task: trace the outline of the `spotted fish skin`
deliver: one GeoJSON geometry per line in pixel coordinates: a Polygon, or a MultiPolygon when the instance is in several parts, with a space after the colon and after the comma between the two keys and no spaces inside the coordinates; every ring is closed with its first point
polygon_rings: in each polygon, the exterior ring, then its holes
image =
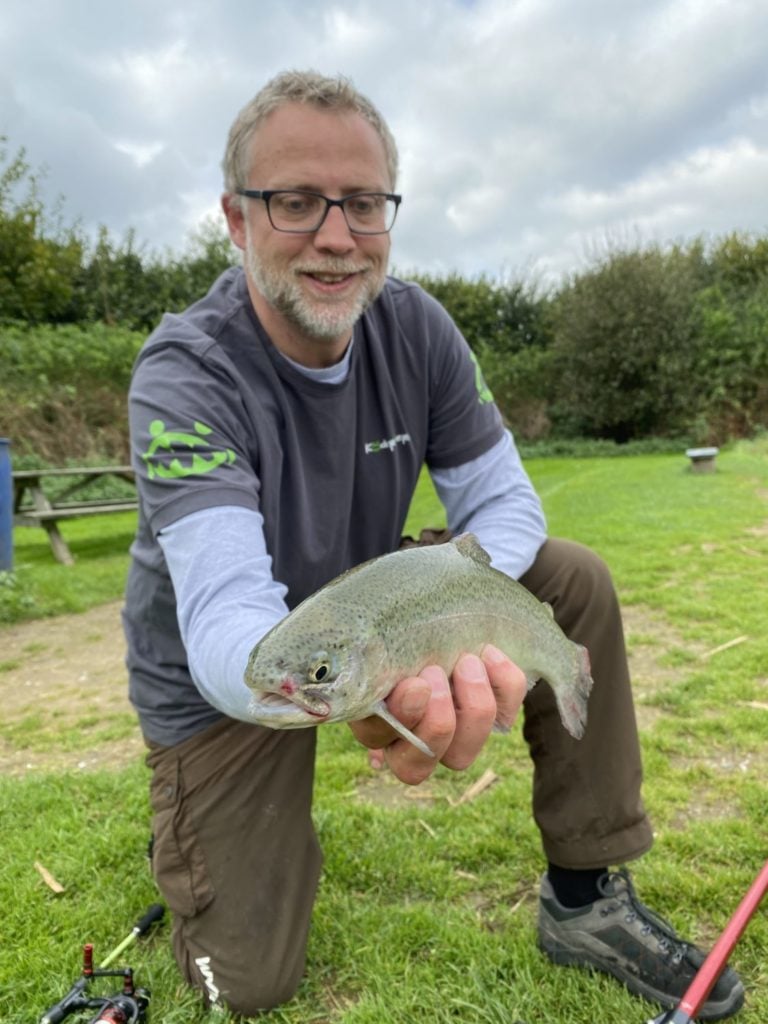
{"type": "Polygon", "coordinates": [[[412,741],[416,738],[393,719],[383,702],[400,679],[417,674],[428,664],[441,665],[449,676],[462,652],[479,654],[487,643],[499,648],[524,671],[530,687],[543,678],[553,688],[564,727],[577,739],[584,735],[587,701],[592,684],[587,650],[566,637],[553,618],[551,609],[510,577],[492,568],[489,557],[472,534],[465,534],[446,544],[409,548],[371,560],[339,576],[300,604],[252,649],[244,680],[253,692],[250,713],[255,722],[275,728],[299,728],[327,722],[354,721],[379,713],[412,741]]]}

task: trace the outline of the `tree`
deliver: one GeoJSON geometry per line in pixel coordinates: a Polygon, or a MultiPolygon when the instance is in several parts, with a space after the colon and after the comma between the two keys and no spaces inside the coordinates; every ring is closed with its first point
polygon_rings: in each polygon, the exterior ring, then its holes
{"type": "Polygon", "coordinates": [[[67,318],[82,260],[83,244],[75,229],[64,230],[54,226],[46,216],[39,194],[38,182],[25,158],[25,151],[21,148],[14,157],[9,157],[5,137],[0,137],[0,321],[19,320],[32,323],[55,322],[67,318]]]}
{"type": "Polygon", "coordinates": [[[558,386],[553,417],[564,432],[622,441],[654,435],[670,435],[685,430],[695,414],[698,382],[696,336],[692,307],[697,280],[684,253],[676,249],[666,254],[656,247],[644,250],[611,253],[600,265],[578,276],[562,289],[554,304],[554,351],[558,386]]]}
{"type": "Polygon", "coordinates": [[[445,307],[476,354],[491,350],[499,354],[510,354],[532,345],[545,345],[549,339],[544,317],[545,301],[525,282],[496,283],[483,276],[469,280],[453,273],[441,278],[419,274],[410,276],[445,307]]]}

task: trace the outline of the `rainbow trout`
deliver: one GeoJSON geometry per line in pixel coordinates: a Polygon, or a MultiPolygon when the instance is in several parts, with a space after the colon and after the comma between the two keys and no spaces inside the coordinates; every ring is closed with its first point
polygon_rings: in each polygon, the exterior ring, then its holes
{"type": "Polygon", "coordinates": [[[305,600],[263,637],[251,652],[244,679],[253,693],[250,711],[254,722],[277,729],[308,727],[326,722],[353,721],[377,714],[426,754],[433,755],[427,746],[392,715],[384,701],[398,681],[432,664],[440,665],[449,675],[462,652],[479,654],[487,642],[498,647],[524,671],[530,688],[544,678],[554,691],[563,724],[576,739],[582,736],[586,722],[586,703],[592,684],[587,649],[568,640],[555,622],[551,610],[516,581],[491,567],[489,557],[472,534],[465,534],[446,544],[405,549],[376,558],[342,574],[305,600]]]}

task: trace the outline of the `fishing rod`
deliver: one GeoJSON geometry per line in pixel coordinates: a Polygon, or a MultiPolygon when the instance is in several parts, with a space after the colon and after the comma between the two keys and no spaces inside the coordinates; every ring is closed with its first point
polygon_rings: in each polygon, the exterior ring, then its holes
{"type": "Polygon", "coordinates": [[[91,1017],[87,1024],[98,1024],[103,1021],[112,1024],[143,1024],[146,1018],[150,997],[149,990],[135,987],[132,967],[128,967],[109,970],[108,966],[134,941],[149,930],[154,923],[162,919],[165,908],[159,904],[152,904],[128,934],[104,959],[98,967],[93,966],[93,946],[90,942],[83,946],[83,966],[81,975],[64,997],[47,1010],[38,1024],[58,1024],[71,1014],[86,1010],[96,1010],[96,1016],[91,1017]],[[122,990],[109,996],[93,997],[88,995],[88,988],[96,978],[119,977],[123,979],[122,990]]]}
{"type": "Polygon", "coordinates": [[[724,968],[731,953],[768,889],[768,861],[766,861],[721,934],[719,938],[697,972],[677,1007],[664,1013],[645,1024],[692,1024],[697,1014],[724,968]]]}

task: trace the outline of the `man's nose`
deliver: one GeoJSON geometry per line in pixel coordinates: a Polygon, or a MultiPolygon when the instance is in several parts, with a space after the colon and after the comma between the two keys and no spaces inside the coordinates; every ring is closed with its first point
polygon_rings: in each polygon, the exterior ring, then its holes
{"type": "Polygon", "coordinates": [[[348,251],[357,245],[355,236],[351,233],[342,208],[338,206],[330,206],[328,210],[325,219],[314,235],[314,244],[319,248],[332,250],[337,252],[342,251],[348,251]]]}

